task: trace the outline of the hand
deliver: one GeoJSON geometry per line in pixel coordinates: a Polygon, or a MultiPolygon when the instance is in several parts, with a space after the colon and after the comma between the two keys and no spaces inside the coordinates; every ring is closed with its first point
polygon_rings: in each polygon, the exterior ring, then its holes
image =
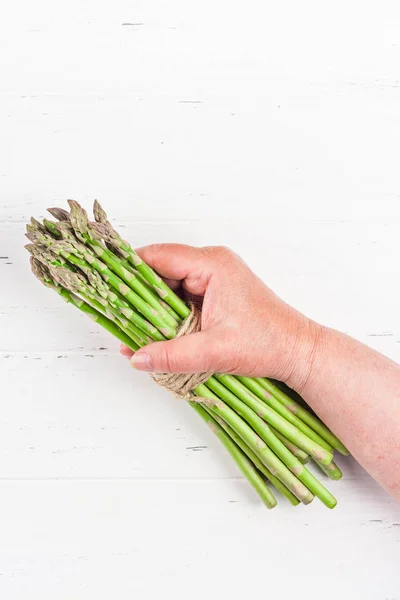
{"type": "Polygon", "coordinates": [[[154,343],[141,349],[133,356],[129,349],[123,347],[122,352],[131,358],[133,366],[139,369],[158,372],[218,372],[270,377],[284,382],[303,396],[311,407],[342,441],[364,468],[400,502],[400,366],[360,343],[336,331],[317,325],[283,302],[255,276],[239,257],[227,249],[218,247],[200,248],[173,244],[148,246],[139,250],[140,256],[158,272],[174,289],[203,300],[202,327],[201,332],[169,341],[154,343]]]}
{"type": "MultiPolygon", "coordinates": [[[[132,358],[132,365],[138,369],[157,372],[193,373],[210,371],[255,376],[267,376],[278,379],[298,388],[308,378],[315,346],[319,337],[320,327],[290,307],[281,300],[255,276],[245,263],[233,252],[223,247],[212,247],[198,248],[176,244],[150,245],[138,250],[139,255],[162,276],[173,289],[183,291],[184,295],[202,300],[202,323],[200,332],[169,341],[154,343],[139,350],[132,358]]],[[[132,353],[123,349],[123,353],[129,357],[132,353]]]]}

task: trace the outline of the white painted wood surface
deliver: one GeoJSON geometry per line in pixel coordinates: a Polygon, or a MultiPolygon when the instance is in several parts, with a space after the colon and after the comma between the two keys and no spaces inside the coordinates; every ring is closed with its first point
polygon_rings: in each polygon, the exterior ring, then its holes
{"type": "Polygon", "coordinates": [[[340,503],[332,513],[318,503],[294,509],[282,503],[271,513],[263,509],[222,448],[194,413],[130,368],[118,354],[118,345],[89,321],[36,283],[28,270],[23,234],[26,220],[71,196],[87,204],[98,196],[136,246],[157,241],[179,241],[202,245],[218,243],[232,245],[278,293],[317,320],[342,329],[400,362],[399,286],[400,174],[400,8],[398,2],[280,2],[164,2],[16,0],[0,6],[0,347],[1,399],[0,444],[0,597],[6,600],[76,600],[94,598],[247,598],[253,595],[316,600],[398,600],[400,596],[400,510],[351,459],[340,461],[345,478],[331,486],[340,503]]]}

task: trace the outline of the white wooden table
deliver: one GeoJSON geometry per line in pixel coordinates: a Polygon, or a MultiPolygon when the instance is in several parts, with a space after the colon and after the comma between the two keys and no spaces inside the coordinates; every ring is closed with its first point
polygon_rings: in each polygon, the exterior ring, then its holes
{"type": "Polygon", "coordinates": [[[153,599],[278,597],[306,600],[398,600],[400,596],[400,510],[351,458],[339,461],[345,477],[330,486],[340,501],[334,512],[317,503],[294,509],[283,502],[272,512],[265,511],[215,438],[189,408],[170,397],[119,357],[117,342],[37,283],[29,272],[23,234],[27,219],[72,197],[87,205],[97,196],[113,215],[124,236],[137,245],[160,241],[231,245],[283,297],[315,319],[345,331],[399,361],[400,357],[399,291],[400,171],[400,8],[398,2],[283,2],[279,3],[175,0],[164,2],[19,0],[0,7],[0,362],[1,381],[0,456],[0,597],[9,600],[153,599]]]}

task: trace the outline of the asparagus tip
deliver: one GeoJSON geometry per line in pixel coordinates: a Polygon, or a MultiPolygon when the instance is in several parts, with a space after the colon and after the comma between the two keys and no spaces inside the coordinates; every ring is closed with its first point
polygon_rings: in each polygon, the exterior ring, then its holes
{"type": "Polygon", "coordinates": [[[29,241],[35,243],[39,241],[38,231],[31,226],[29,225],[26,226],[26,231],[25,235],[29,241]]]}
{"type": "Polygon", "coordinates": [[[64,209],[56,207],[51,207],[53,208],[48,208],[47,210],[53,217],[59,221],[68,221],[70,220],[70,216],[68,212],[64,209]]]}
{"type": "Polygon", "coordinates": [[[86,211],[82,208],[80,204],[74,200],[67,200],[71,210],[70,214],[70,218],[72,226],[76,233],[77,234],[83,234],[87,232],[88,218],[86,211]]]}
{"type": "Polygon", "coordinates": [[[106,224],[108,220],[106,212],[104,210],[96,198],[94,201],[93,208],[93,212],[95,220],[97,223],[101,223],[106,224]]]}
{"type": "Polygon", "coordinates": [[[41,223],[33,217],[31,217],[30,222],[31,223],[27,224],[27,230],[29,226],[31,229],[44,232],[45,230],[45,229],[42,223],[41,223]]]}
{"type": "Polygon", "coordinates": [[[53,222],[46,218],[43,218],[43,223],[45,227],[46,233],[50,233],[54,239],[59,239],[63,236],[62,235],[59,228],[58,223],[53,222]]]}
{"type": "Polygon", "coordinates": [[[42,283],[47,287],[55,287],[55,284],[51,277],[49,270],[39,260],[31,255],[30,260],[31,269],[33,273],[38,279],[42,283]]]}

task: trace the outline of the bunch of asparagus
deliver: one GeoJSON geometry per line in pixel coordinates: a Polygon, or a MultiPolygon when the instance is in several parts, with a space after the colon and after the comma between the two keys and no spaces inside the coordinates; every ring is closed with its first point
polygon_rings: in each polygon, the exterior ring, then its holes
{"type": "MultiPolygon", "coordinates": [[[[44,219],[42,223],[32,218],[26,234],[31,243],[26,246],[31,255],[31,270],[43,284],[57,292],[63,299],[85,313],[134,351],[151,342],[174,338],[183,320],[189,316],[190,309],[117,233],[98,202],[94,203],[94,221],[89,221],[86,211],[76,202],[69,200],[70,212],[59,208],[48,209],[56,221],[44,219]]],[[[336,499],[320,482],[305,465],[311,458],[331,480],[341,479],[342,473],[333,460],[334,449],[345,455],[349,452],[334,434],[300,401],[287,394],[279,384],[268,379],[216,374],[193,390],[193,399],[189,403],[215,433],[268,508],[273,508],[277,503],[267,481],[293,505],[310,503],[316,495],[328,508],[335,508],[336,499]]]]}

